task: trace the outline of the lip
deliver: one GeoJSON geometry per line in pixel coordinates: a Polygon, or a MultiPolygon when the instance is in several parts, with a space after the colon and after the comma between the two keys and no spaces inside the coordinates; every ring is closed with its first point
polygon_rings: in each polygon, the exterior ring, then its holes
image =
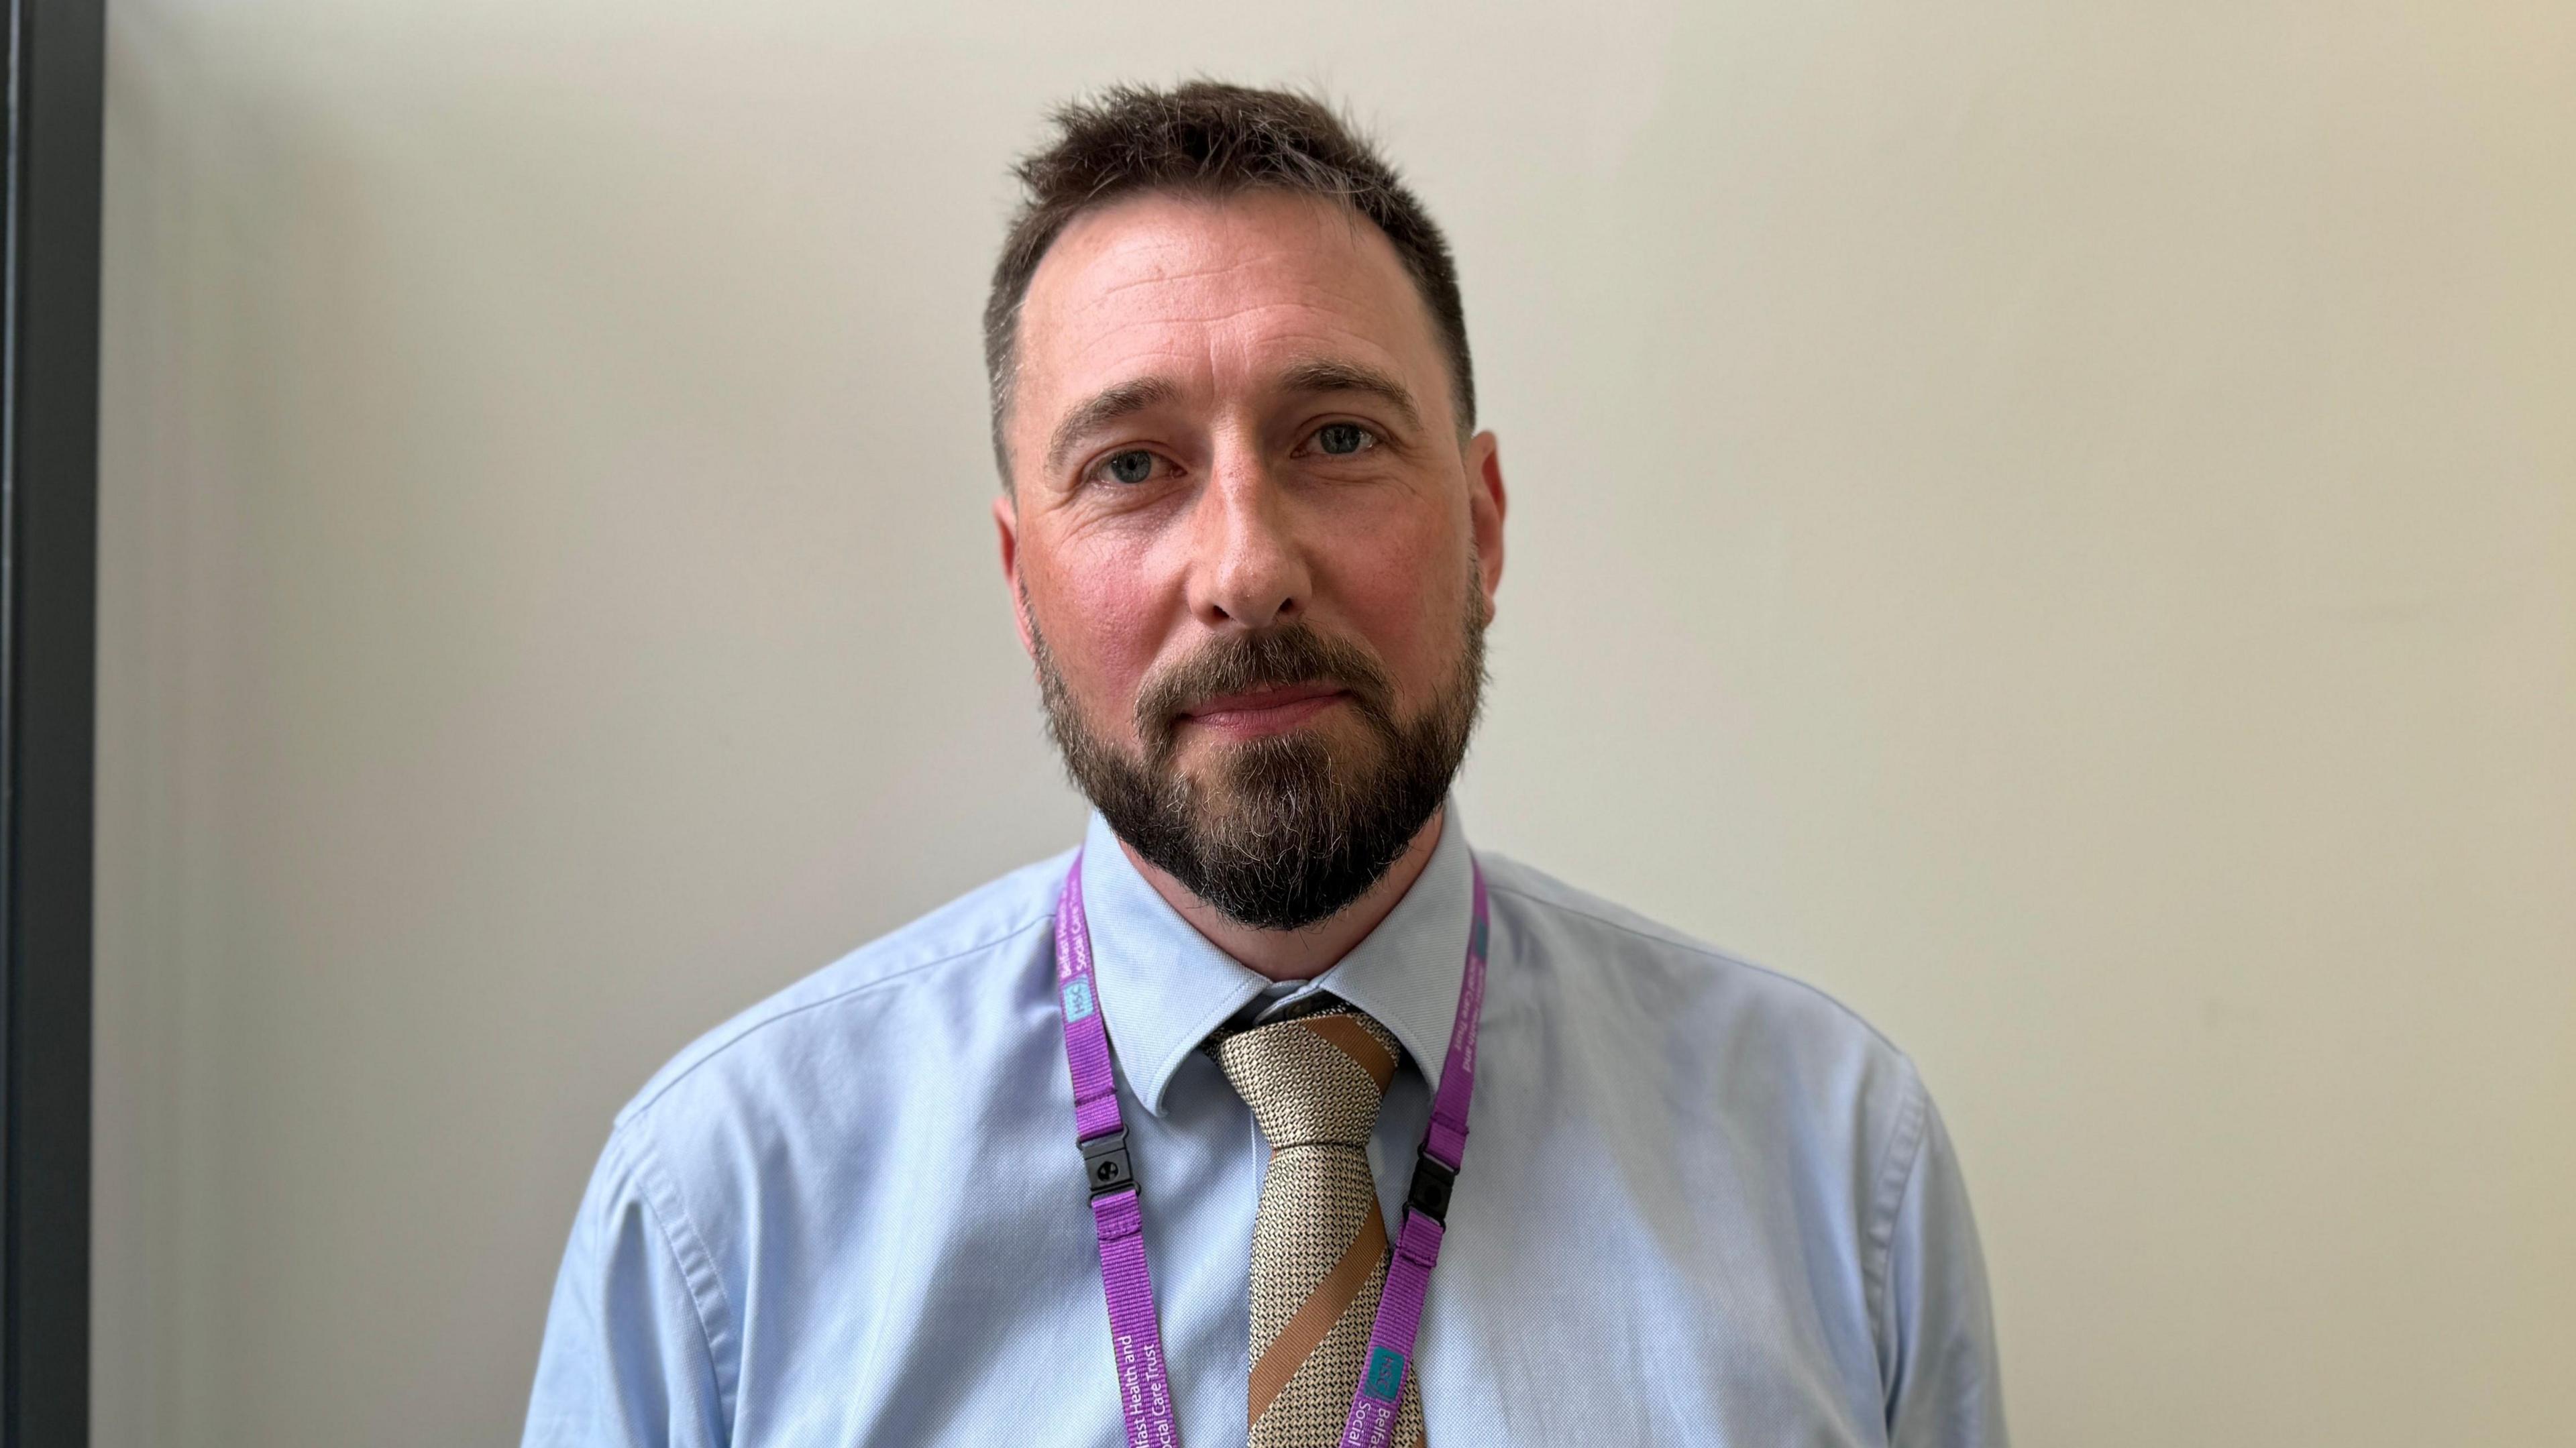
{"type": "Polygon", "coordinates": [[[1229,736],[1248,739],[1293,728],[1346,698],[1348,691],[1321,683],[1296,685],[1212,698],[1185,710],[1182,720],[1229,736]]]}

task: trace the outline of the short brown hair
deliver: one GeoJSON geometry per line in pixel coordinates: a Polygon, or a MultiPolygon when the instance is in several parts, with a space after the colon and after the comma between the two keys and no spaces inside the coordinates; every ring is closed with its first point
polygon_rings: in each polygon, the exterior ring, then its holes
{"type": "Polygon", "coordinates": [[[1170,89],[1120,85],[1056,109],[1054,143],[1023,157],[1014,170],[1026,190],[996,266],[983,321],[993,440],[1005,487],[1011,483],[1005,425],[1012,394],[1014,354],[1021,305],[1038,264],[1068,223],[1087,211],[1140,192],[1169,191],[1220,197],[1264,187],[1331,198],[1373,223],[1393,245],[1428,308],[1449,361],[1460,429],[1473,428],[1474,388],[1460,292],[1446,238],[1388,161],[1323,99],[1309,94],[1194,80],[1170,89]]]}

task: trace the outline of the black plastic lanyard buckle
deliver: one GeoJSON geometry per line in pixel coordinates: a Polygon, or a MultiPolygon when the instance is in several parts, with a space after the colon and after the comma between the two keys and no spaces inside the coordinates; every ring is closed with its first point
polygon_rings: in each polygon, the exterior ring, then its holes
{"type": "Polygon", "coordinates": [[[1079,1144],[1086,1161],[1086,1175],[1091,1197],[1095,1199],[1136,1185],[1128,1150],[1126,1132],[1122,1129],[1098,1137],[1082,1140],[1079,1144]]]}
{"type": "Polygon", "coordinates": [[[1445,1217],[1454,1187],[1456,1172],[1435,1158],[1426,1148],[1418,1156],[1408,1195],[1408,1209],[1420,1212],[1445,1226],[1445,1217]]]}

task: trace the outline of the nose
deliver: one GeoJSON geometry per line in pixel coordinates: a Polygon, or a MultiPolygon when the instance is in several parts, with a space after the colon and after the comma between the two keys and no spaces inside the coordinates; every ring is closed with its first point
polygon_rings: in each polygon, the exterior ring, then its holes
{"type": "Polygon", "coordinates": [[[1229,448],[1220,456],[1193,512],[1192,614],[1210,628],[1261,629],[1299,617],[1310,606],[1312,577],[1296,528],[1293,504],[1265,461],[1251,448],[1229,448]]]}

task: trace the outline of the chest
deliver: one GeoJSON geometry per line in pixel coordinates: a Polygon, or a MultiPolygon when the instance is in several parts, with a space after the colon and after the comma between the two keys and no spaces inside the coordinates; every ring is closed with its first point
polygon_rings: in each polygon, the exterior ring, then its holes
{"type": "MultiPolygon", "coordinates": [[[[1727,1152],[1649,1151],[1653,1132],[1627,1131],[1518,1096],[1505,1081],[1485,1091],[1418,1340],[1419,1379],[1434,1443],[1865,1444],[1883,1441],[1875,1350],[1852,1282],[1858,1242],[1727,1152]]],[[[781,1228],[747,1264],[735,1442],[744,1445],[1123,1443],[1117,1380],[1079,1158],[1060,1123],[1034,1123],[1007,1153],[920,1146],[908,1181],[866,1191],[858,1202],[802,1204],[770,1214],[781,1228]],[[1025,1164],[996,1171],[996,1154],[1025,1164]]],[[[1262,1149],[1238,1100],[1176,1090],[1161,1117],[1129,1113],[1145,1207],[1146,1251],[1184,1444],[1240,1442],[1249,1364],[1249,1250],[1262,1179],[1262,1149]]],[[[1426,1099],[1407,1107],[1394,1092],[1371,1161],[1390,1212],[1397,1211],[1426,1099]]]]}

